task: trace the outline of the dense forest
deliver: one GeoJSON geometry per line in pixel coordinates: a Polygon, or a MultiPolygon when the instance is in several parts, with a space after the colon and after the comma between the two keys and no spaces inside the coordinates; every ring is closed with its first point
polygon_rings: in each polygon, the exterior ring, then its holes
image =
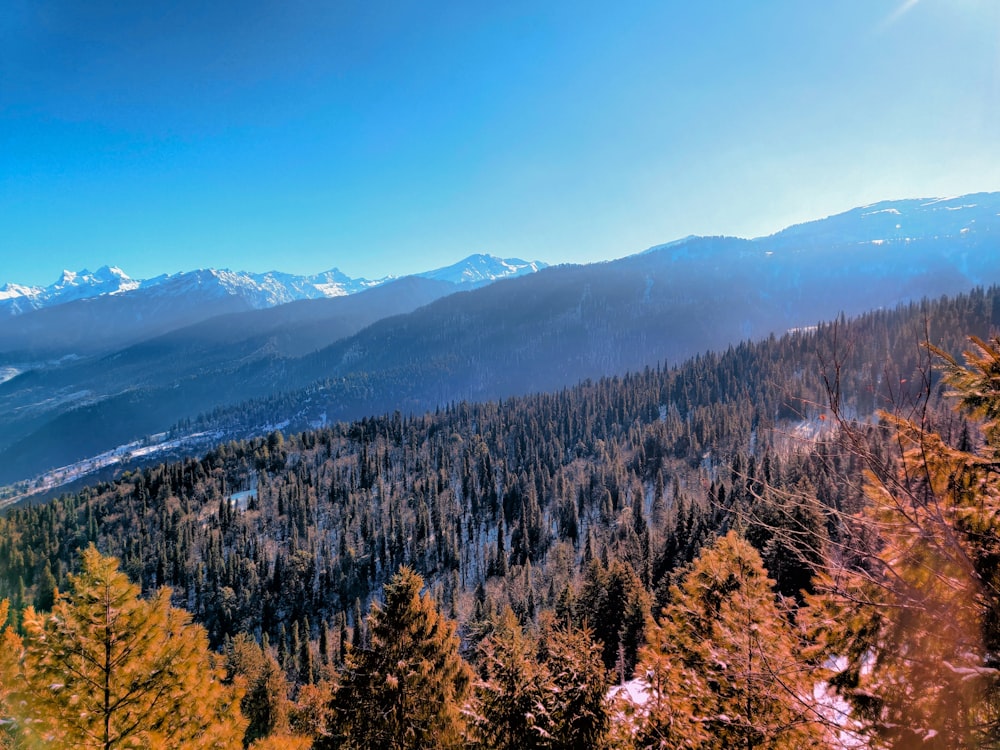
{"type": "MultiPolygon", "coordinates": [[[[66,605],[65,593],[80,589],[88,547],[114,559],[144,597],[169,587],[171,606],[189,612],[243,690],[244,743],[326,747],[589,747],[604,743],[642,747],[796,747],[835,740],[844,725],[801,698],[813,685],[802,669],[819,676],[831,670],[813,651],[827,641],[848,663],[828,679],[854,701],[857,726],[895,747],[909,746],[887,701],[864,704],[864,641],[832,633],[821,613],[832,570],[878,572],[859,550],[863,535],[850,520],[879,502],[876,486],[900,487],[888,479],[908,463],[903,448],[911,421],[967,454],[990,445],[991,435],[956,413],[934,358],[958,357],[972,335],[986,339],[1000,319],[1000,290],[992,289],[867,314],[700,356],[680,366],[650,369],[554,392],[488,403],[455,403],[430,414],[387,414],[312,431],[220,445],[205,456],[134,472],[38,507],[15,508],[0,518],[0,599],[9,599],[9,632],[31,634],[36,613],[66,605]],[[444,707],[413,730],[414,703],[401,719],[371,677],[385,672],[384,655],[411,639],[440,669],[421,699],[444,707]],[[656,706],[632,713],[604,702],[605,686],[635,677],[655,685],[656,706]],[[753,654],[763,639],[769,673],[804,705],[764,689],[759,666],[731,675],[742,654],[753,654]],[[800,634],[796,610],[814,615],[810,639],[800,634]],[[663,716],[689,715],[699,709],[712,715],[678,725],[663,716]],[[756,708],[733,708],[752,692],[756,708]],[[667,689],[666,682],[687,685],[685,694],[667,689]],[[382,705],[378,723],[364,709],[382,705]]],[[[979,746],[987,730],[962,726],[922,737],[926,747],[979,746]]],[[[952,364],[952,387],[967,395],[976,388],[952,364]]],[[[966,414],[991,419],[977,401],[969,397],[966,414]]]]}

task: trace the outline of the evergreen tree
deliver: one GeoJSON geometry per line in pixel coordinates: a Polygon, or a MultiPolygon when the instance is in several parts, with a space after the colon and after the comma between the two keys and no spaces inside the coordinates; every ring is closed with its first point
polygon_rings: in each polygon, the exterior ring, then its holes
{"type": "Polygon", "coordinates": [[[588,627],[576,628],[550,621],[543,625],[543,660],[549,675],[549,684],[546,692],[549,697],[549,715],[552,727],[549,747],[553,750],[591,750],[604,746],[610,721],[605,698],[608,686],[607,672],[601,658],[601,647],[592,636],[592,632],[588,627]]]}
{"type": "Polygon", "coordinates": [[[9,750],[16,747],[18,731],[15,719],[15,709],[13,691],[18,672],[18,663],[22,650],[21,640],[8,624],[9,600],[0,600],[0,750],[9,750]]]}
{"type": "Polygon", "coordinates": [[[549,675],[539,661],[536,646],[524,633],[512,609],[506,606],[494,622],[492,633],[479,645],[479,659],[481,678],[475,685],[476,705],[475,720],[476,748],[506,750],[526,750],[549,747],[548,740],[551,730],[551,721],[546,703],[549,675]]]}
{"type": "Polygon", "coordinates": [[[608,669],[615,669],[629,678],[632,674],[638,650],[644,638],[645,629],[651,606],[650,597],[636,573],[627,563],[613,560],[606,566],[596,559],[587,566],[585,579],[577,604],[577,620],[580,625],[589,627],[601,646],[604,663],[608,669]]]}
{"type": "Polygon", "coordinates": [[[248,722],[244,741],[248,743],[268,736],[287,733],[289,726],[288,680],[270,649],[261,648],[248,634],[240,633],[227,645],[225,653],[230,678],[241,680],[245,691],[241,701],[242,712],[248,722]]]}
{"type": "Polygon", "coordinates": [[[870,505],[852,529],[850,553],[832,561],[818,581],[818,594],[810,599],[809,620],[826,653],[842,657],[843,665],[829,679],[853,704],[855,716],[878,743],[894,748],[920,747],[929,750],[1000,747],[1000,473],[1000,338],[986,342],[975,338],[964,367],[940,350],[948,381],[967,415],[981,421],[982,438],[976,448],[964,424],[954,446],[928,426],[883,413],[901,451],[895,463],[884,462],[856,428],[848,433],[869,464],[866,492],[870,505]]]}
{"type": "Polygon", "coordinates": [[[605,703],[607,672],[602,662],[600,646],[592,638],[589,630],[558,624],[550,617],[544,617],[539,644],[523,631],[513,611],[508,606],[496,619],[492,632],[479,647],[480,680],[476,684],[475,736],[474,747],[508,750],[589,750],[602,747],[606,737],[609,719],[605,703]]]}
{"type": "Polygon", "coordinates": [[[652,690],[647,715],[640,723],[636,744],[644,748],[691,748],[724,750],[732,748],[789,749],[823,746],[823,728],[815,722],[813,707],[807,703],[813,691],[811,672],[799,656],[800,640],[776,602],[773,587],[756,550],[732,531],[701,553],[679,585],[671,587],[671,600],[657,623],[651,624],[649,642],[642,650],[638,673],[644,675],[652,690]]]}
{"type": "Polygon", "coordinates": [[[388,750],[407,750],[421,748],[457,748],[462,746],[465,724],[461,708],[472,681],[471,669],[459,655],[455,624],[442,616],[429,594],[421,594],[423,578],[404,566],[384,587],[384,606],[372,605],[366,629],[370,648],[353,647],[348,651],[342,685],[336,697],[336,724],[331,738],[318,741],[316,747],[381,748],[388,750]]]}
{"type": "Polygon", "coordinates": [[[42,615],[29,608],[24,617],[24,650],[17,684],[19,717],[25,733],[59,747],[112,749],[117,747],[182,745],[193,748],[240,748],[245,724],[239,710],[239,694],[222,683],[223,675],[215,665],[203,627],[191,624],[189,615],[169,604],[169,590],[161,589],[150,602],[139,598],[139,588],[127,580],[114,558],[104,557],[92,546],[83,552],[80,574],[70,577],[71,592],[58,595],[50,615],[42,615]]]}

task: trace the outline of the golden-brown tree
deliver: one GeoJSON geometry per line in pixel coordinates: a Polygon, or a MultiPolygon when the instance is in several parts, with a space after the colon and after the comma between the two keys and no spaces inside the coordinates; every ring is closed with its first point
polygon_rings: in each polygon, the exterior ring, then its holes
{"type": "Polygon", "coordinates": [[[931,346],[943,363],[945,379],[961,410],[979,423],[947,440],[926,411],[916,420],[883,413],[883,422],[894,436],[899,450],[894,461],[886,462],[866,448],[861,430],[847,423],[843,427],[869,465],[866,484],[867,510],[844,523],[855,532],[818,580],[817,594],[810,598],[809,619],[826,655],[839,657],[830,681],[852,704],[855,716],[876,746],[933,750],[1000,747],[1000,471],[1000,338],[987,342],[974,337],[964,365],[931,346]]]}
{"type": "Polygon", "coordinates": [[[757,551],[733,531],[704,550],[678,585],[671,587],[670,602],[658,622],[650,624],[648,644],[641,650],[637,672],[649,682],[650,697],[635,736],[637,747],[713,750],[736,748],[773,750],[823,746],[825,731],[812,704],[813,679],[811,670],[800,657],[800,638],[776,600],[773,580],[769,579],[757,551]]]}
{"type": "Polygon", "coordinates": [[[16,727],[13,718],[12,690],[17,677],[17,665],[22,649],[21,641],[12,628],[7,625],[9,610],[9,600],[0,600],[0,750],[16,747],[15,740],[16,727]]]}
{"type": "Polygon", "coordinates": [[[169,604],[169,591],[163,588],[150,600],[140,599],[139,590],[119,569],[116,559],[103,556],[92,546],[83,552],[80,573],[70,577],[70,591],[57,597],[51,613],[25,612],[23,649],[15,685],[14,713],[20,730],[33,741],[55,747],[112,749],[130,747],[241,748],[245,722],[240,713],[238,692],[223,682],[224,673],[218,668],[204,629],[191,623],[189,614],[169,604]]]}

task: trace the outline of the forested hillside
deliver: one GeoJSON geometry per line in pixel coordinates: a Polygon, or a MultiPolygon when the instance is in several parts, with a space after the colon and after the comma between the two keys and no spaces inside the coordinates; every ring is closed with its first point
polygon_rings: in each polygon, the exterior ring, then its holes
{"type": "MultiPolygon", "coordinates": [[[[583,379],[622,375],[664,362],[675,365],[699,354],[831,319],[1000,282],[1000,255],[996,250],[1000,197],[986,193],[943,201],[895,201],[856,210],[753,240],[724,237],[694,237],[613,261],[555,267],[453,295],[454,286],[428,278],[407,278],[344,299],[303,301],[263,311],[226,315],[96,356],[61,348],[59,361],[3,360],[19,374],[0,385],[0,483],[15,483],[168,430],[177,438],[207,433],[237,440],[261,436],[281,424],[295,432],[384,412],[421,413],[456,401],[486,401],[570,387],[583,379]]],[[[35,328],[26,335],[34,342],[59,336],[35,328]]],[[[118,321],[113,314],[105,324],[95,317],[90,328],[108,330],[118,321]]]]}
{"type": "MultiPolygon", "coordinates": [[[[403,566],[421,575],[440,612],[457,622],[463,651],[477,654],[486,677],[497,630],[516,640],[521,628],[553,640],[553,621],[587,634],[604,668],[621,679],[630,678],[647,642],[656,640],[649,616],[697,593],[681,582],[705,545],[733,530],[757,551],[744,550],[735,536],[714,554],[745,561],[743,571],[762,564],[788,606],[805,601],[826,551],[846,533],[838,518],[863,508],[863,457],[846,439],[863,435],[871,452],[891,453],[887,433],[872,424],[876,408],[907,415],[919,406],[957,435],[962,425],[940,405],[941,390],[922,340],[957,355],[971,335],[986,337],[997,321],[1000,291],[992,289],[861,316],[706,355],[674,368],[653,368],[541,395],[486,403],[457,403],[420,417],[389,414],[313,431],[221,445],[204,457],[140,471],[39,507],[15,509],[0,519],[0,598],[10,598],[14,626],[26,605],[50,609],[88,543],[120,559],[123,570],[148,593],[169,585],[175,605],[191,611],[216,648],[231,650],[233,639],[249,637],[271,651],[291,685],[323,682],[324,669],[355,660],[374,636],[362,616],[387,584],[407,588],[395,575],[403,566]],[[855,421],[849,434],[834,427],[842,417],[855,421]],[[500,626],[508,606],[517,622],[500,626]]],[[[760,591],[763,571],[746,578],[747,591],[760,591]]]]}

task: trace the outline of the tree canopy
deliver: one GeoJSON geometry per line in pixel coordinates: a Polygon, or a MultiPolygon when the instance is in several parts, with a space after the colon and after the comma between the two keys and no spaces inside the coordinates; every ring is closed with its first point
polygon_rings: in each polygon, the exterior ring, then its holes
{"type": "Polygon", "coordinates": [[[921,747],[930,750],[1000,747],[1000,495],[1000,337],[987,341],[973,337],[964,364],[935,348],[958,409],[977,422],[956,428],[924,411],[911,420],[883,412],[882,418],[901,448],[897,461],[889,461],[868,453],[867,507],[853,522],[854,534],[840,557],[833,557],[817,584],[818,594],[810,599],[812,624],[827,652],[842,658],[830,680],[852,701],[855,716],[880,744],[895,748],[921,747]]]}
{"type": "Polygon", "coordinates": [[[217,668],[204,628],[190,622],[190,614],[169,605],[169,591],[163,589],[149,601],[139,598],[139,588],[118,570],[117,560],[103,556],[92,546],[83,552],[80,573],[70,577],[70,591],[57,594],[51,613],[40,613],[29,607],[24,616],[24,641],[14,688],[14,711],[21,734],[54,746],[107,749],[134,747],[240,748],[244,725],[239,709],[239,695],[223,682],[223,673],[217,668]]]}
{"type": "Polygon", "coordinates": [[[787,612],[781,610],[758,552],[733,531],[705,549],[670,593],[670,603],[652,626],[648,643],[642,650],[638,673],[645,676],[651,691],[650,703],[637,731],[637,743],[640,748],[772,748],[822,747],[824,736],[812,706],[813,671],[800,659],[801,642],[787,612]]]}
{"type": "MultiPolygon", "coordinates": [[[[385,748],[389,750],[416,750],[420,748],[459,748],[464,743],[465,723],[461,708],[472,681],[472,670],[459,654],[459,644],[454,623],[443,616],[430,596],[421,592],[424,580],[409,568],[403,567],[384,587],[384,605],[373,605],[367,621],[368,645],[356,644],[348,651],[342,683],[336,698],[336,729],[333,734],[347,748],[385,748]]],[[[317,747],[328,747],[322,741],[317,747]]]]}

